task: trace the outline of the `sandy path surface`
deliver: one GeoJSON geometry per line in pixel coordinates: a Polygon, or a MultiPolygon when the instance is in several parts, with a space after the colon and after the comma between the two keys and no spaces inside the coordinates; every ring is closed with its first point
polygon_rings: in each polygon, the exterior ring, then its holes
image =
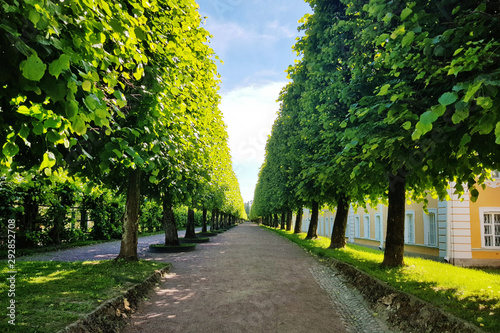
{"type": "Polygon", "coordinates": [[[125,333],[148,332],[314,332],[347,332],[338,312],[330,302],[328,294],[319,286],[310,270],[319,265],[314,258],[294,244],[279,236],[250,223],[246,223],[212,238],[210,243],[199,244],[196,251],[178,254],[146,254],[147,259],[171,262],[173,266],[170,273],[133,316],[130,323],[125,329],[125,333]]]}

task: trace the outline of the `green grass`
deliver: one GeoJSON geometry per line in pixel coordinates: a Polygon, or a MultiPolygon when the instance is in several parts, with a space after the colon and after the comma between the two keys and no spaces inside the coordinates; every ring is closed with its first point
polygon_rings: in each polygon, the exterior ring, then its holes
{"type": "Polygon", "coordinates": [[[331,257],[351,264],[359,269],[399,290],[416,296],[442,309],[476,325],[489,332],[500,332],[500,269],[475,269],[456,267],[452,265],[414,257],[405,257],[405,266],[400,268],[382,268],[383,252],[352,244],[348,244],[346,248],[337,250],[329,249],[330,239],[323,237],[313,240],[305,240],[306,233],[297,235],[290,232],[264,227],[287,238],[320,257],[331,257]]]}
{"type": "Polygon", "coordinates": [[[8,288],[7,279],[10,275],[7,266],[0,271],[0,306],[4,317],[0,322],[0,332],[21,332],[25,333],[44,332],[56,332],[90,312],[105,301],[119,295],[132,285],[142,282],[156,270],[166,266],[168,264],[146,261],[131,262],[117,261],[89,261],[85,262],[17,262],[15,266],[17,272],[15,284],[16,326],[8,325],[5,310],[9,303],[8,288]]]}

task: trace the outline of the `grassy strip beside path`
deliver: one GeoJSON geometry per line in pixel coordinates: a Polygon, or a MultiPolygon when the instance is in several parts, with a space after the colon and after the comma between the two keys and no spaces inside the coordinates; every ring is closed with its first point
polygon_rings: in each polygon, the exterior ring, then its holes
{"type": "Polygon", "coordinates": [[[56,332],[94,310],[100,304],[119,295],[133,285],[142,282],[156,270],[163,268],[168,264],[148,261],[129,262],[119,261],[89,261],[85,262],[16,262],[15,296],[16,312],[16,326],[7,323],[8,318],[5,314],[11,298],[8,294],[9,284],[7,279],[10,275],[8,267],[3,267],[0,272],[0,305],[2,316],[0,323],[0,332],[21,332],[25,333],[44,332],[56,332]]]}
{"type": "Polygon", "coordinates": [[[380,266],[383,259],[383,252],[381,251],[350,244],[344,249],[333,250],[328,248],[331,239],[323,237],[313,240],[305,240],[306,234],[302,233],[297,235],[291,232],[264,227],[285,237],[318,256],[334,258],[348,263],[395,288],[418,297],[442,309],[476,325],[489,332],[500,332],[500,269],[487,269],[483,270],[457,267],[447,264],[419,258],[405,257],[406,267],[388,269],[380,266]]]}

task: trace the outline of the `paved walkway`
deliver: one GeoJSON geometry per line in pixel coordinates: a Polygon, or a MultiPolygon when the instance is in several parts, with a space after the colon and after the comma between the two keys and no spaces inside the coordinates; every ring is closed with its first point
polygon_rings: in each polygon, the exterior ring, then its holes
{"type": "MultiPolygon", "coordinates": [[[[21,261],[84,261],[103,260],[110,260],[115,258],[119,255],[121,241],[112,241],[93,245],[50,252],[20,257],[16,260],[21,261]]],[[[138,255],[140,259],[150,258],[149,245],[154,244],[163,243],[165,238],[164,234],[158,234],[156,235],[141,237],[138,240],[138,255]]],[[[185,233],[185,229],[178,232],[179,238],[184,237],[185,233]]],[[[197,232],[201,231],[201,227],[194,230],[197,232]]]]}
{"type": "MultiPolygon", "coordinates": [[[[285,333],[302,332],[365,332],[374,333],[391,331],[368,310],[364,301],[357,291],[347,287],[339,273],[321,265],[311,256],[290,241],[251,223],[246,223],[212,238],[210,243],[198,244],[196,251],[176,254],[160,254],[147,251],[149,244],[162,242],[164,235],[147,236],[139,239],[138,254],[143,259],[173,263],[172,270],[132,317],[123,333],[154,332],[184,332],[222,333],[249,332],[281,332],[285,333]]],[[[118,253],[120,242],[107,243],[26,257],[23,260],[45,260],[72,261],[114,259],[118,253]]]]}

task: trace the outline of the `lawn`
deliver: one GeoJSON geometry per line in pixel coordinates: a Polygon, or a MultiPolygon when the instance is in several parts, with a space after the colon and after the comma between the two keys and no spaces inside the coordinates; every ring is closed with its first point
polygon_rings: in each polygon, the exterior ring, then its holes
{"type": "Polygon", "coordinates": [[[331,239],[323,237],[313,240],[305,240],[306,234],[294,234],[286,231],[265,227],[287,238],[320,257],[332,257],[354,265],[361,270],[399,290],[412,294],[442,309],[476,325],[489,332],[500,332],[500,269],[475,269],[456,267],[452,265],[419,258],[405,257],[405,266],[400,268],[382,268],[380,265],[383,259],[383,252],[381,251],[350,244],[344,249],[333,250],[328,248],[331,239]]]}
{"type": "MultiPolygon", "coordinates": [[[[89,261],[85,262],[17,262],[15,268],[17,272],[15,280],[15,297],[16,315],[15,326],[8,324],[9,317],[4,317],[0,322],[0,332],[21,332],[25,333],[44,332],[56,332],[90,312],[103,302],[120,294],[133,285],[142,282],[156,270],[163,268],[168,264],[146,261],[131,262],[117,261],[89,261]]],[[[5,309],[9,306],[10,296],[8,279],[10,270],[6,267],[0,270],[0,308],[5,309]]]]}

